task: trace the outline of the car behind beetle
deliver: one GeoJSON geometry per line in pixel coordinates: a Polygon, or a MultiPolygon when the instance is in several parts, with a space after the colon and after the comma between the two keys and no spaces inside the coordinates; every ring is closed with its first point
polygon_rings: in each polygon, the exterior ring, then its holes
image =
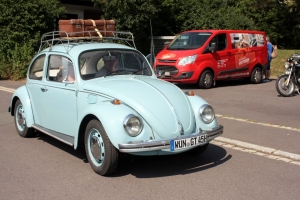
{"type": "Polygon", "coordinates": [[[223,126],[218,124],[212,106],[204,100],[192,92],[184,92],[172,83],[158,79],[144,56],[136,49],[127,45],[119,44],[112,41],[127,41],[129,36],[133,42],[133,37],[131,33],[121,32],[125,37],[120,37],[118,32],[114,32],[112,37],[87,36],[78,38],[69,36],[69,33],[56,31],[47,33],[42,36],[40,51],[32,60],[28,69],[26,84],[16,90],[12,97],[9,111],[14,118],[16,129],[19,135],[23,137],[29,137],[37,130],[77,149],[82,144],[85,148],[87,158],[93,170],[100,175],[107,175],[114,172],[118,164],[120,153],[143,156],[156,155],[168,155],[186,152],[197,154],[204,152],[210,141],[219,136],[223,133],[223,126]]]}

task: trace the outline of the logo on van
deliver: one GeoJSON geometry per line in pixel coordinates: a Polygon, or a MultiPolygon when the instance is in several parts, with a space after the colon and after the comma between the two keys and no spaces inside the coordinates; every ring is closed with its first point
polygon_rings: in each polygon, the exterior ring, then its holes
{"type": "Polygon", "coordinates": [[[174,58],[176,55],[177,54],[167,53],[169,54],[165,54],[160,58],[163,59],[174,58]]]}

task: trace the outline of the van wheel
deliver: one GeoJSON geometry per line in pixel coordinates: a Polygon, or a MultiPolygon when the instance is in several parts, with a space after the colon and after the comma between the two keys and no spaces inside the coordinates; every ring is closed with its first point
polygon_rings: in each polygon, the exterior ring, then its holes
{"type": "Polygon", "coordinates": [[[251,83],[257,84],[261,82],[262,80],[262,70],[258,67],[256,67],[252,72],[250,79],[251,83]]]}
{"type": "Polygon", "coordinates": [[[199,80],[198,82],[198,86],[203,89],[208,89],[212,87],[214,79],[213,81],[213,75],[211,71],[209,70],[205,70],[201,75],[199,80]]]}

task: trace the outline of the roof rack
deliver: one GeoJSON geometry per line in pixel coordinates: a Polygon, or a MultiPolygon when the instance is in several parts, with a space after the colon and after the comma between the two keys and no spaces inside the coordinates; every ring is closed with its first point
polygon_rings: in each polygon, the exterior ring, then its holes
{"type": "Polygon", "coordinates": [[[48,47],[51,49],[54,46],[59,44],[63,44],[68,53],[71,48],[70,42],[71,43],[77,43],[87,41],[92,41],[104,43],[109,42],[107,43],[118,42],[123,41],[124,42],[128,45],[136,49],[136,46],[135,46],[133,34],[130,32],[108,31],[102,31],[101,29],[100,33],[97,31],[87,31],[75,32],[57,31],[49,32],[42,35],[40,47],[38,52],[39,52],[48,47]]]}

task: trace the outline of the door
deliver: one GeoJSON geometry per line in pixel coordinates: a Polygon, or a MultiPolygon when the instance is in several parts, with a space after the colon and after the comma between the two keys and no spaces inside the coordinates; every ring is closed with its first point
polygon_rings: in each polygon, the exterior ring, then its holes
{"type": "Polygon", "coordinates": [[[210,66],[214,69],[215,73],[215,79],[217,80],[229,78],[231,76],[232,68],[232,62],[231,47],[229,46],[228,37],[226,33],[220,33],[216,35],[215,35],[210,41],[206,49],[205,50],[205,54],[209,54],[207,55],[211,57],[212,62],[212,66],[210,66]],[[209,50],[214,44],[216,50],[212,51],[209,50]]]}
{"type": "Polygon", "coordinates": [[[47,77],[45,83],[45,90],[43,98],[44,105],[43,109],[45,114],[43,116],[43,124],[45,128],[67,135],[71,136],[75,136],[77,133],[77,83],[75,75],[72,61],[68,58],[64,56],[58,55],[50,55],[47,70],[47,77]]]}

